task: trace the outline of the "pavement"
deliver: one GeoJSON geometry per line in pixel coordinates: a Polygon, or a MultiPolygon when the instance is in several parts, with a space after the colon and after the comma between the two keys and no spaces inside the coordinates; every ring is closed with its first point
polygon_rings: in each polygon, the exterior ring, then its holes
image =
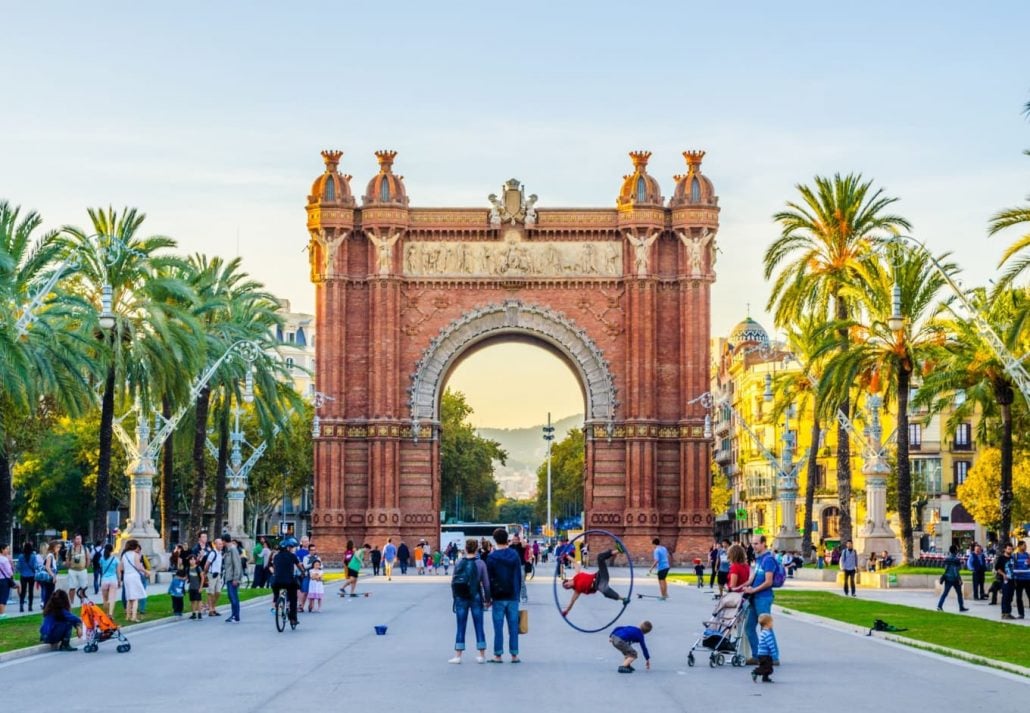
{"type": "MultiPolygon", "coordinates": [[[[132,711],[136,713],[193,710],[245,711],[296,710],[357,707],[364,711],[453,712],[457,706],[549,710],[584,707],[611,710],[697,711],[760,706],[767,711],[824,712],[846,700],[847,711],[988,709],[995,713],[1025,711],[1026,678],[933,655],[896,644],[782,616],[775,621],[783,665],[774,672],[775,684],[752,683],[747,668],[710,668],[702,656],[694,669],[686,666],[686,654],[713,607],[709,593],[685,586],[672,586],[669,601],[633,598],[618,624],[636,624],[646,618],[656,627],[647,638],[654,664],[648,672],[640,661],[634,674],[617,674],[620,658],[604,633],[582,634],[569,627],[556,611],[550,577],[539,577],[529,585],[529,633],[520,638],[522,664],[476,665],[471,649],[462,665],[452,665],[454,624],[447,576],[406,576],[387,580],[364,576],[358,586],[371,596],[339,599],[330,584],[322,614],[303,614],[298,630],[277,633],[265,599],[244,608],[241,624],[226,624],[223,618],[175,622],[129,633],[133,651],[119,655],[111,644],[103,644],[98,653],[47,653],[0,664],[5,700],[33,700],[45,679],[47,705],[61,711],[132,711]],[[82,681],[134,682],[100,690],[82,681]],[[375,636],[374,625],[388,625],[386,636],[375,636]],[[65,675],[71,663],[77,675],[65,675]]],[[[579,599],[569,618],[585,628],[606,621],[621,605],[593,596],[579,599]]],[[[657,582],[637,576],[635,593],[657,594],[657,582]]],[[[612,585],[626,592],[629,581],[614,570],[612,585]]],[[[488,643],[493,633],[488,614],[486,625],[488,643]]]]}

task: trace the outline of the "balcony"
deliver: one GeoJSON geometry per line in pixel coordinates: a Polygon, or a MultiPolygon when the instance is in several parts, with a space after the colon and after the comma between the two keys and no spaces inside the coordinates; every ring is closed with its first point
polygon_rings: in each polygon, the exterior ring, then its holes
{"type": "Polygon", "coordinates": [[[751,501],[772,499],[776,493],[775,482],[773,478],[765,476],[749,476],[745,478],[746,486],[746,491],[751,501]]]}

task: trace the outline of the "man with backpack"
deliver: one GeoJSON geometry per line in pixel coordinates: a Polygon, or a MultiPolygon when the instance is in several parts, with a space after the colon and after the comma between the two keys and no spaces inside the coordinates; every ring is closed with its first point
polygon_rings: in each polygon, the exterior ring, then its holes
{"type": "Polygon", "coordinates": [[[841,551],[839,559],[839,565],[843,575],[844,596],[848,596],[850,584],[850,593],[852,597],[856,597],[855,583],[858,564],[857,551],[854,550],[852,541],[848,540],[845,544],[845,548],[841,551]]]}
{"type": "Polygon", "coordinates": [[[519,622],[518,599],[522,583],[522,563],[516,552],[508,547],[508,532],[503,528],[497,528],[492,535],[496,545],[487,558],[487,567],[490,585],[494,634],[494,655],[490,662],[502,663],[504,625],[508,626],[508,647],[512,663],[519,663],[519,622]]]}
{"type": "Polygon", "coordinates": [[[959,612],[965,612],[969,610],[964,606],[962,590],[961,561],[957,554],[958,551],[955,545],[951,545],[949,549],[949,555],[944,561],[944,572],[939,580],[943,585],[943,590],[937,606],[937,611],[943,611],[943,605],[950,590],[954,589],[957,595],[959,606],[959,612]]]}
{"type": "Polygon", "coordinates": [[[1023,598],[1025,594],[1030,602],[1030,555],[1027,551],[1027,545],[1024,540],[1020,540],[1009,561],[1009,566],[1013,583],[1013,593],[1018,614],[1016,618],[1023,619],[1025,615],[1023,598]]]}
{"type": "Polygon", "coordinates": [[[477,556],[478,544],[476,538],[468,538],[465,544],[465,556],[456,562],[451,584],[453,601],[452,608],[456,617],[455,656],[447,662],[460,665],[464,648],[468,617],[471,612],[476,638],[476,645],[478,652],[476,662],[481,664],[486,662],[486,644],[483,612],[485,606],[490,606],[490,582],[486,564],[477,556]]]}
{"type": "MultiPolygon", "coordinates": [[[[785,578],[785,572],[768,549],[766,537],[762,534],[753,544],[755,554],[754,575],[750,586],[744,588],[744,593],[750,596],[750,605],[747,611],[747,622],[745,630],[751,653],[745,665],[757,665],[758,637],[758,617],[763,614],[770,614],[774,599],[773,588],[782,585],[785,578]]],[[[772,665],[779,665],[779,660],[774,660],[772,665]]]]}

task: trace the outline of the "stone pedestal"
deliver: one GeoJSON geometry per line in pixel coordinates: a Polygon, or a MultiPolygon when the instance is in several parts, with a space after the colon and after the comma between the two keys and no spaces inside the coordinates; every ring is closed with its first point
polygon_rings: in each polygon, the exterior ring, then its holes
{"type": "Polygon", "coordinates": [[[879,418],[879,410],[882,400],[876,393],[869,397],[867,406],[870,416],[870,424],[865,431],[868,439],[866,458],[862,470],[866,487],[866,521],[858,531],[856,542],[856,550],[867,560],[869,555],[874,552],[879,555],[885,550],[898,561],[901,551],[901,543],[889,525],[886,512],[886,478],[891,469],[883,457],[881,439],[882,431],[879,418]]]}
{"type": "Polygon", "coordinates": [[[167,554],[164,549],[163,540],[152,519],[152,502],[153,480],[155,473],[154,462],[143,453],[130,474],[130,512],[126,527],[121,533],[116,544],[116,551],[120,552],[128,540],[137,540],[142,546],[143,552],[150,560],[152,568],[164,567],[167,563],[167,554]]]}
{"type": "Polygon", "coordinates": [[[796,485],[792,486],[794,479],[789,477],[781,477],[777,490],[779,513],[779,526],[772,544],[773,548],[780,551],[800,551],[802,538],[798,530],[796,522],[796,485]]]}
{"type": "Polygon", "coordinates": [[[227,510],[227,531],[234,537],[240,540],[244,547],[249,550],[252,543],[245,530],[244,523],[244,513],[245,489],[232,489],[227,492],[228,509],[227,510]]]}

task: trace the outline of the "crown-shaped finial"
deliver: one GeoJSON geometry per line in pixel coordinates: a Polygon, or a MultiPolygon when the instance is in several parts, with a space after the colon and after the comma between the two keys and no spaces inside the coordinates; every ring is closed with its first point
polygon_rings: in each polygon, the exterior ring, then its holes
{"type": "Polygon", "coordinates": [[[650,151],[640,150],[628,152],[634,166],[638,170],[643,171],[646,167],[649,159],[652,155],[650,151]]]}
{"type": "Polygon", "coordinates": [[[684,151],[683,155],[691,171],[698,171],[705,155],[705,151],[701,150],[697,150],[693,151],[684,151]]]}
{"type": "Polygon", "coordinates": [[[381,150],[374,152],[380,166],[380,172],[385,173],[391,172],[393,162],[397,153],[396,151],[388,150],[381,150]]]}
{"type": "Polygon", "coordinates": [[[332,170],[336,168],[343,153],[342,151],[332,150],[325,150],[320,153],[326,165],[327,169],[332,170]]]}

